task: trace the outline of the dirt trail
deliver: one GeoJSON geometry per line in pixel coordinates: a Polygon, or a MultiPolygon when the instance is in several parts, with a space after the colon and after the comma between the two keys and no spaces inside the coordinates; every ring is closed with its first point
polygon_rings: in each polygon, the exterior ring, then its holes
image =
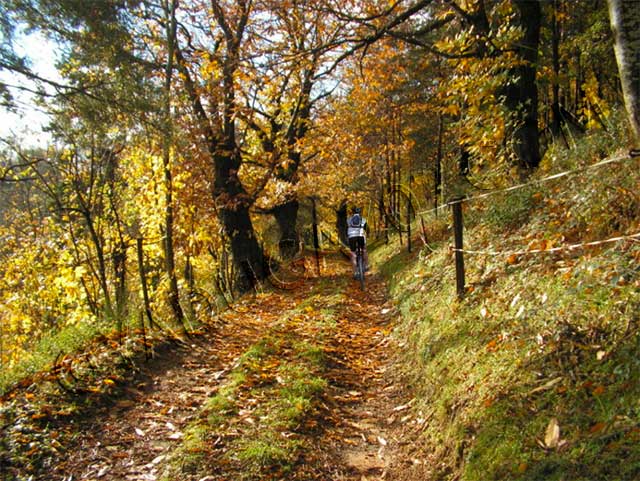
{"type": "Polygon", "coordinates": [[[381,280],[373,276],[368,278],[367,292],[363,295],[353,283],[347,291],[352,306],[343,312],[344,319],[337,328],[342,332],[335,346],[335,355],[340,361],[332,373],[332,384],[335,390],[334,397],[337,414],[337,421],[320,441],[325,446],[334,446],[329,452],[335,463],[335,480],[352,480],[397,479],[392,473],[401,462],[395,457],[395,449],[402,442],[398,423],[404,410],[408,408],[400,379],[394,371],[393,359],[396,348],[390,336],[396,313],[394,309],[387,304],[385,287],[381,280]]]}
{"type": "Polygon", "coordinates": [[[127,395],[112,406],[103,409],[99,416],[79,426],[80,435],[76,445],[72,446],[68,458],[58,463],[54,470],[57,479],[146,480],[156,480],[163,461],[183,436],[183,429],[201,409],[203,401],[216,390],[218,382],[233,365],[239,355],[260,336],[265,326],[277,317],[278,306],[288,305],[296,293],[274,293],[269,295],[268,304],[260,297],[244,302],[236,307],[238,311],[230,311],[221,316],[219,326],[170,352],[165,353],[143,367],[134,384],[127,388],[127,395]],[[268,305],[268,309],[261,309],[262,305],[268,305]]]}
{"type": "MultiPolygon", "coordinates": [[[[73,429],[77,434],[57,459],[53,459],[47,472],[37,475],[33,479],[62,480],[160,480],[163,465],[184,436],[185,426],[198,416],[206,399],[216,392],[243,352],[277,322],[282,312],[302,303],[319,282],[344,282],[349,268],[346,262],[334,258],[324,268],[323,276],[300,279],[295,289],[270,292],[246,299],[235,306],[235,310],[226,312],[210,330],[176,349],[168,350],[145,364],[131,383],[126,387],[124,396],[86,416],[84,421],[75,419],[73,429]]],[[[335,333],[326,345],[328,390],[324,397],[321,425],[306,442],[311,447],[300,459],[296,470],[282,479],[265,474],[264,479],[349,480],[399,479],[389,474],[403,463],[394,457],[394,450],[401,442],[400,424],[408,406],[399,381],[395,376],[392,362],[395,349],[390,335],[396,313],[386,300],[385,286],[379,277],[372,275],[367,277],[367,292],[363,294],[353,280],[348,283],[336,316],[337,322],[335,333]]],[[[230,473],[193,479],[211,481],[237,478],[230,473]]]]}

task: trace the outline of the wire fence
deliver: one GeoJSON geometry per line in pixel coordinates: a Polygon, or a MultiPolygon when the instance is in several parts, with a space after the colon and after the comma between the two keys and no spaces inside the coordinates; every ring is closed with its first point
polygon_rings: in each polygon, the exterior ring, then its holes
{"type": "Polygon", "coordinates": [[[483,256],[503,256],[507,257],[546,254],[564,252],[574,252],[579,250],[603,245],[624,242],[640,242],[640,232],[625,234],[599,240],[560,245],[534,245],[530,247],[502,250],[476,250],[463,248],[463,229],[462,204],[477,201],[502,193],[506,193],[569,176],[586,172],[604,166],[622,162],[639,157],[640,153],[638,150],[633,150],[628,153],[614,156],[586,166],[581,168],[570,169],[538,179],[505,188],[499,189],[469,197],[463,197],[452,200],[436,208],[415,213],[421,220],[425,215],[435,213],[439,210],[450,208],[452,213],[454,239],[454,244],[449,246],[449,250],[455,255],[456,281],[458,298],[464,297],[465,291],[465,279],[464,254],[483,256]]]}
{"type": "Polygon", "coordinates": [[[463,198],[450,201],[435,208],[425,210],[416,213],[416,217],[434,213],[437,211],[449,208],[454,204],[460,202],[472,202],[492,196],[517,190],[533,185],[538,185],[553,180],[565,177],[570,175],[582,173],[605,165],[630,160],[640,155],[637,151],[631,151],[630,153],[616,156],[594,163],[582,168],[570,169],[528,182],[519,184],[505,188],[494,190],[473,196],[463,198]]]}
{"type": "Polygon", "coordinates": [[[471,250],[451,248],[451,250],[473,255],[496,256],[514,256],[545,253],[555,253],[565,251],[570,251],[617,242],[628,240],[636,242],[640,242],[640,232],[633,234],[614,237],[602,240],[581,243],[569,244],[554,247],[544,248],[500,251],[484,250],[471,250]]]}

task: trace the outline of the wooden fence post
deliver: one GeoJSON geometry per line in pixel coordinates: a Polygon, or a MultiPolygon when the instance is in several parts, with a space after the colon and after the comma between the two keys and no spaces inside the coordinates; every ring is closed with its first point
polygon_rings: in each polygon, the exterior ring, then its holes
{"type": "Polygon", "coordinates": [[[459,299],[463,299],[465,292],[465,280],[464,259],[462,250],[463,248],[463,226],[462,203],[462,198],[455,198],[451,204],[453,221],[454,235],[455,260],[456,276],[456,281],[457,295],[459,299]]]}

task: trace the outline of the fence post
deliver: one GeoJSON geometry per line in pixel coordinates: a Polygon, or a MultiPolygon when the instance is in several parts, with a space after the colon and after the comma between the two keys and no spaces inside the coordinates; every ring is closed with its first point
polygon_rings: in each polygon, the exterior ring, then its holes
{"type": "Polygon", "coordinates": [[[455,262],[457,295],[459,299],[463,299],[465,292],[465,280],[464,259],[462,250],[463,248],[463,226],[462,203],[462,198],[458,197],[452,201],[451,205],[452,211],[454,234],[455,262]]]}

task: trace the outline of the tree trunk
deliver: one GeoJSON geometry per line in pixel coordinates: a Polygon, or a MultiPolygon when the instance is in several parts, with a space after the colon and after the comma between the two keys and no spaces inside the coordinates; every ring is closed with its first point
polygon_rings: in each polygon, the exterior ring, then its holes
{"type": "Polygon", "coordinates": [[[627,113],[635,138],[636,146],[640,146],[640,6],[637,0],[609,0],[610,19],[615,43],[615,51],[627,113]]]}
{"type": "Polygon", "coordinates": [[[442,113],[440,114],[438,124],[438,138],[436,159],[434,169],[434,202],[435,216],[438,217],[438,208],[442,192],[442,168],[443,146],[444,122],[442,113]]]}
{"type": "Polygon", "coordinates": [[[280,256],[284,259],[291,258],[297,252],[299,239],[297,228],[297,217],[299,206],[298,199],[294,198],[284,203],[274,207],[271,212],[275,218],[280,230],[280,237],[278,245],[280,256]]]}
{"type": "Polygon", "coordinates": [[[462,144],[460,147],[460,155],[458,161],[458,175],[461,177],[467,177],[470,172],[470,163],[471,155],[469,150],[466,144],[462,144]]]}
{"type": "Polygon", "coordinates": [[[551,131],[553,136],[556,137],[560,135],[563,122],[560,109],[560,86],[558,80],[560,77],[560,56],[559,52],[560,42],[560,38],[559,9],[559,0],[554,0],[553,4],[552,31],[552,62],[554,77],[554,81],[552,85],[552,103],[551,107],[552,113],[552,118],[551,131]]]}
{"type": "MultiPolygon", "coordinates": [[[[247,291],[254,288],[257,282],[267,277],[268,271],[266,267],[262,248],[255,236],[250,214],[251,199],[240,180],[239,173],[242,162],[242,154],[237,142],[236,129],[237,108],[236,101],[235,78],[240,61],[239,49],[249,17],[252,2],[238,2],[239,12],[234,24],[230,23],[219,1],[212,1],[211,4],[218,24],[224,33],[225,52],[222,63],[222,109],[220,113],[220,133],[214,132],[202,104],[198,101],[196,107],[198,114],[204,122],[209,140],[209,153],[213,162],[215,177],[213,192],[214,198],[219,208],[219,215],[226,235],[229,240],[234,263],[238,271],[237,286],[240,291],[247,291]]],[[[195,91],[192,85],[191,92],[195,91]]]]}
{"type": "Polygon", "coordinates": [[[171,98],[173,63],[177,23],[175,17],[177,4],[176,0],[170,0],[164,5],[167,16],[167,62],[165,70],[164,98],[164,117],[166,132],[164,132],[163,151],[163,159],[165,208],[164,217],[164,242],[165,268],[169,281],[169,303],[177,321],[186,331],[184,324],[184,314],[180,304],[178,285],[175,270],[175,259],[173,237],[173,226],[174,220],[172,192],[171,154],[172,134],[173,134],[171,112],[171,98]]]}
{"type": "Polygon", "coordinates": [[[338,237],[342,243],[346,245],[348,244],[347,233],[346,234],[347,226],[347,217],[348,219],[347,205],[344,200],[336,212],[336,228],[338,235],[338,237]]]}
{"type": "Polygon", "coordinates": [[[238,289],[243,292],[254,288],[257,281],[264,279],[267,275],[267,271],[262,250],[254,234],[254,233],[247,205],[235,208],[225,208],[221,209],[221,215],[224,227],[230,239],[230,243],[234,261],[239,270],[238,289]]]}
{"type": "MultiPolygon", "coordinates": [[[[295,185],[298,180],[298,170],[302,160],[297,144],[306,134],[308,130],[312,104],[311,93],[314,83],[315,67],[305,70],[302,87],[298,97],[297,105],[286,133],[288,166],[277,170],[277,178],[295,185]]],[[[297,230],[297,217],[299,206],[299,201],[296,197],[273,209],[272,212],[280,229],[279,251],[282,258],[291,258],[297,251],[299,236],[297,230]]]]}
{"type": "Polygon", "coordinates": [[[140,281],[143,297],[144,311],[149,323],[150,328],[157,327],[153,319],[148,290],[144,265],[144,260],[143,241],[142,237],[138,237],[136,241],[137,251],[137,258],[140,281]]]}
{"type": "Polygon", "coordinates": [[[92,241],[95,249],[98,262],[98,271],[97,275],[101,289],[103,293],[105,304],[105,312],[108,318],[112,318],[114,315],[107,277],[107,270],[104,250],[103,241],[96,230],[92,215],[87,209],[83,207],[82,212],[92,241]]]}
{"type": "Polygon", "coordinates": [[[115,312],[120,337],[122,334],[122,323],[126,316],[126,303],[127,299],[126,278],[127,247],[125,242],[121,241],[119,245],[115,246],[112,254],[115,282],[115,301],[116,303],[115,312]]]}
{"type": "Polygon", "coordinates": [[[511,74],[512,82],[505,88],[506,105],[515,117],[515,126],[512,131],[513,145],[519,167],[524,171],[529,172],[538,167],[541,160],[539,142],[538,119],[538,93],[536,81],[536,77],[541,21],[541,8],[539,3],[526,0],[514,0],[519,12],[516,20],[525,33],[517,46],[518,53],[524,64],[512,70],[511,74]]]}
{"type": "Polygon", "coordinates": [[[237,174],[241,164],[241,159],[234,146],[234,142],[225,149],[219,150],[217,145],[212,146],[215,150],[212,154],[215,170],[214,195],[220,208],[219,213],[226,234],[229,240],[234,261],[239,272],[238,285],[239,291],[246,291],[254,288],[257,281],[264,279],[267,275],[262,248],[255,236],[252,222],[250,216],[250,199],[239,179],[237,174]]]}
{"type": "Polygon", "coordinates": [[[379,226],[383,231],[385,242],[388,245],[388,221],[386,212],[385,201],[385,189],[384,180],[380,180],[380,184],[379,199],[378,203],[379,215],[379,226]]]}

